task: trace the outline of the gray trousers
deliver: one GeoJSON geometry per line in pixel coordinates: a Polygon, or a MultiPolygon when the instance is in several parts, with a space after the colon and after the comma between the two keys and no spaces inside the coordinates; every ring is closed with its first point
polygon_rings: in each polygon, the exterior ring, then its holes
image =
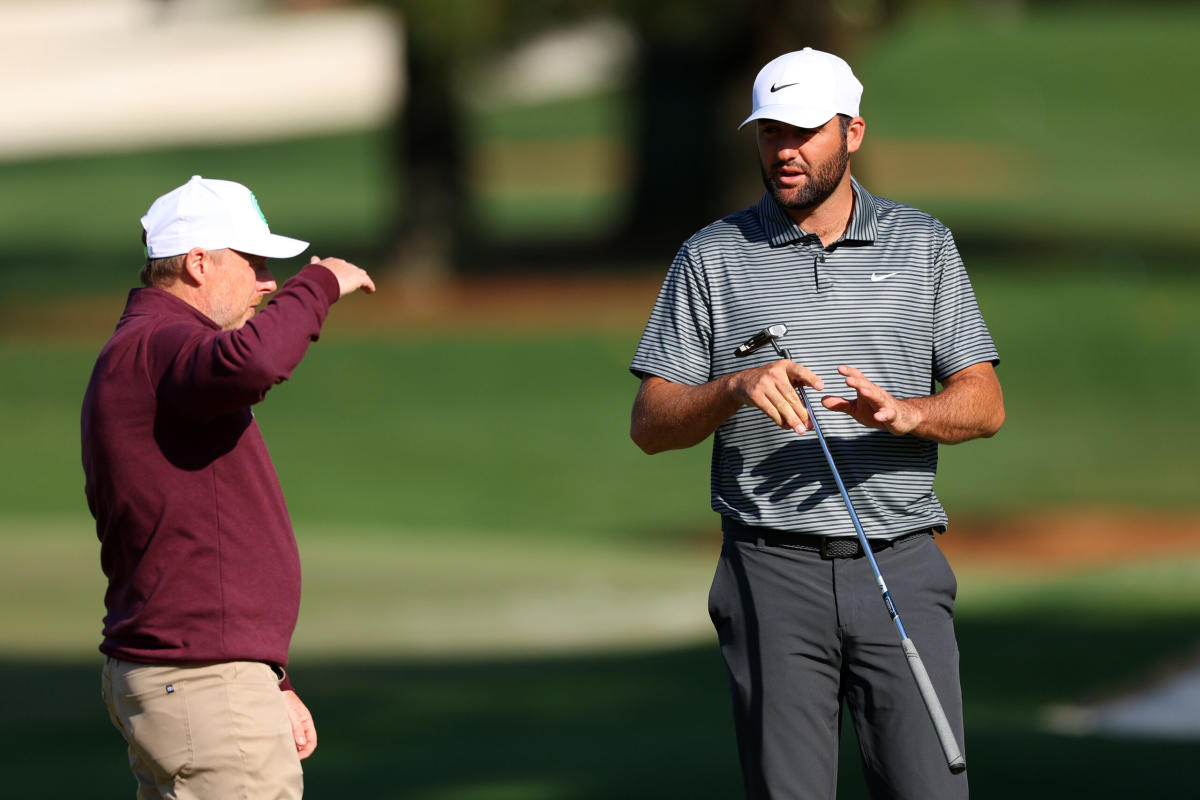
{"type": "MultiPolygon", "coordinates": [[[[747,797],[753,800],[828,800],[836,796],[838,753],[843,701],[850,712],[871,797],[913,800],[960,800],[968,796],[966,774],[951,775],[899,643],[899,635],[886,610],[869,564],[864,557],[824,560],[818,553],[726,537],[709,596],[709,608],[728,670],[740,758],[747,797]]],[[[958,583],[932,534],[913,537],[874,554],[908,633],[919,651],[955,733],[965,752],[953,609],[958,583]]]]}

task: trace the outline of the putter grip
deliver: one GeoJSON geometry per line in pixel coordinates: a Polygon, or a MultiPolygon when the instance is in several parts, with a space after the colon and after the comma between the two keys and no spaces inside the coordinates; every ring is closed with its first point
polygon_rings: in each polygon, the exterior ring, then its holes
{"type": "Polygon", "coordinates": [[[966,765],[950,725],[926,670],[915,646],[910,638],[903,638],[901,644],[907,658],[909,666],[932,722],[944,753],[950,771],[956,775],[966,770],[966,765]]]}

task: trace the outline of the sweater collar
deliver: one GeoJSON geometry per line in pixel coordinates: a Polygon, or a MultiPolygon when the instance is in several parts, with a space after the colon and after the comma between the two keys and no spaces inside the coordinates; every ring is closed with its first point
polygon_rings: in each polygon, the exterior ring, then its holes
{"type": "Polygon", "coordinates": [[[215,330],[220,330],[219,326],[206,315],[180,298],[162,289],[152,287],[130,289],[122,318],[147,315],[167,315],[193,319],[215,330]]]}

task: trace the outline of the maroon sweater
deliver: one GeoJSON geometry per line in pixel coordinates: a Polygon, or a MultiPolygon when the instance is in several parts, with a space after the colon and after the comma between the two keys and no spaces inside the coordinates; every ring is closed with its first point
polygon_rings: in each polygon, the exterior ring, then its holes
{"type": "Polygon", "coordinates": [[[267,306],[239,330],[223,332],[207,316],[173,295],[157,289],[133,289],[116,330],[99,355],[82,404],[82,449],[86,495],[101,544],[101,566],[108,579],[102,652],[131,662],[190,663],[249,660],[285,665],[300,603],[300,567],[297,546],[278,479],[250,407],[273,386],[288,378],[318,334],[331,304],[340,296],[336,277],[322,266],[310,265],[284,284],[267,306]]]}

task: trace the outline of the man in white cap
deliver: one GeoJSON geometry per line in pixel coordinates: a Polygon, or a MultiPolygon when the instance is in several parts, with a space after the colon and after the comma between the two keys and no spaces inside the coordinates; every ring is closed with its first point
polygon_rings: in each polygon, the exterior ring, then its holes
{"type": "Polygon", "coordinates": [[[648,453],[693,446],[713,434],[712,507],[721,515],[724,541],[708,604],[728,670],[744,785],[750,798],[833,798],[843,702],[851,713],[872,798],[966,798],[966,774],[951,774],[850,519],[797,391],[832,389],[817,408],[825,437],[911,639],[917,645],[958,740],[964,741],[953,614],[956,581],[934,538],[947,529],[947,517],[932,488],[939,446],[994,435],[1003,423],[1004,407],[994,366],[999,360],[951,235],[942,223],[919,210],[869,194],[850,174],[850,157],[862,145],[866,123],[858,113],[862,86],[844,60],[809,48],[779,56],[763,68],[754,83],[752,114],[765,193],[758,203],[707,226],[683,244],[670,268],[630,368],[642,381],[632,412],[631,438],[648,453]],[[779,359],[768,347],[735,359],[737,347],[762,329],[783,322],[793,360],[779,359]]]}
{"type": "Polygon", "coordinates": [[[300,569],[297,546],[278,479],[250,408],[273,386],[288,378],[318,334],[331,305],[346,294],[376,289],[365,270],[338,258],[313,259],[258,312],[261,301],[277,287],[265,260],[298,256],[309,243],[272,234],[251,191],[238,183],[197,177],[156,200],[142,219],[147,258],[140,277],[146,288],[132,290],[115,332],[99,354],[82,406],[82,449],[86,495],[101,544],[101,566],[108,580],[104,623],[102,693],[113,723],[125,737],[139,798],[300,798],[303,790],[301,763],[318,743],[311,715],[293,690],[285,670],[300,599],[300,569]]]}

